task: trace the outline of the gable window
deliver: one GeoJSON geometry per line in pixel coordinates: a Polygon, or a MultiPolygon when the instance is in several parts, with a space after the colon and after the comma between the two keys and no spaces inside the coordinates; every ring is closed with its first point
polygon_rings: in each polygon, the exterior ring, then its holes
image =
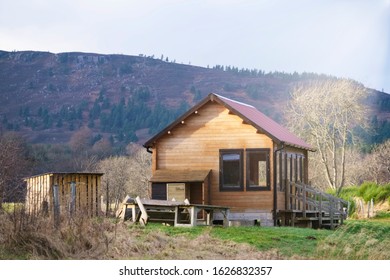
{"type": "Polygon", "coordinates": [[[246,152],[247,173],[246,171],[247,190],[270,190],[270,168],[269,159],[270,149],[247,149],[246,152]]]}
{"type": "Polygon", "coordinates": [[[239,190],[243,190],[243,150],[239,149],[233,150],[220,150],[220,190],[229,190],[234,191],[239,190]]]}

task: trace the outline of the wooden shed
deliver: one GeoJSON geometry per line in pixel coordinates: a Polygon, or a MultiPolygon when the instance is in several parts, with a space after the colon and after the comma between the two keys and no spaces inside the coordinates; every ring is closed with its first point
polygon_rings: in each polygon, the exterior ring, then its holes
{"type": "MultiPolygon", "coordinates": [[[[308,183],[308,151],[316,151],[311,146],[265,115],[252,106],[212,93],[144,144],[145,148],[152,153],[152,167],[151,188],[152,199],[170,200],[174,196],[189,199],[191,203],[197,203],[230,207],[230,220],[261,221],[261,225],[276,225],[278,217],[285,211],[295,211],[298,204],[292,206],[292,197],[298,197],[291,193],[291,183],[308,183]]],[[[302,209],[309,209],[307,205],[299,204],[302,209]]]]}
{"type": "Polygon", "coordinates": [[[98,216],[100,211],[101,179],[102,173],[45,173],[26,178],[24,179],[27,186],[27,191],[25,204],[27,212],[33,215],[48,214],[58,209],[59,213],[72,212],[81,212],[89,216],[98,216]]]}

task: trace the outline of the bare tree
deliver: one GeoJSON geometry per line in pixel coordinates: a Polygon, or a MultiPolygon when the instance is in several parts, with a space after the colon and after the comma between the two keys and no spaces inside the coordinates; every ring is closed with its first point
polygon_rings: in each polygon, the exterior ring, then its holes
{"type": "Polygon", "coordinates": [[[79,153],[91,148],[92,131],[87,127],[83,127],[73,134],[71,138],[70,137],[69,145],[71,149],[74,153],[79,153]]]}
{"type": "Polygon", "coordinates": [[[367,156],[365,161],[367,168],[369,171],[369,180],[375,181],[378,184],[382,184],[390,182],[390,139],[385,142],[375,147],[370,155],[367,156]]]}
{"type": "Polygon", "coordinates": [[[128,185],[128,181],[130,176],[129,169],[129,161],[127,157],[121,156],[107,158],[99,162],[98,167],[98,171],[104,173],[104,175],[102,178],[102,185],[103,191],[106,201],[106,212],[108,213],[111,207],[111,203],[114,203],[114,211],[116,211],[119,202],[126,196],[128,185]]]}
{"type": "Polygon", "coordinates": [[[360,151],[360,149],[354,147],[350,147],[347,149],[346,158],[345,185],[350,186],[356,186],[361,184],[365,181],[370,180],[370,172],[368,162],[368,156],[360,151]]]}
{"type": "Polygon", "coordinates": [[[21,178],[27,174],[30,163],[26,144],[23,138],[19,135],[15,133],[7,133],[0,136],[0,209],[5,198],[12,199],[12,200],[17,199],[22,195],[20,187],[21,187],[21,178]]]}
{"type": "Polygon", "coordinates": [[[97,157],[101,159],[106,157],[112,154],[112,146],[109,140],[105,138],[102,138],[102,139],[98,141],[93,145],[92,150],[92,151],[97,157]]]}
{"type": "Polygon", "coordinates": [[[148,183],[150,176],[151,155],[145,151],[146,150],[137,145],[130,145],[127,149],[129,156],[121,156],[111,157],[101,160],[98,164],[97,171],[104,173],[102,180],[103,193],[106,199],[107,206],[106,209],[108,212],[110,204],[114,204],[114,211],[116,211],[119,203],[128,195],[135,197],[137,196],[144,197],[148,196],[148,183]]]}
{"type": "Polygon", "coordinates": [[[69,146],[71,149],[72,153],[71,170],[75,172],[82,171],[90,171],[95,169],[98,161],[98,155],[92,149],[92,131],[87,127],[83,127],[76,131],[72,136],[69,142],[69,146]]]}
{"type": "Polygon", "coordinates": [[[136,194],[142,197],[150,197],[149,188],[149,180],[151,176],[151,169],[152,159],[151,154],[147,152],[145,148],[135,144],[129,144],[127,147],[127,151],[129,155],[130,159],[130,171],[131,175],[130,178],[132,189],[136,194]]]}
{"type": "Polygon", "coordinates": [[[353,129],[359,125],[363,126],[367,115],[367,111],[363,103],[367,93],[364,87],[360,84],[351,80],[341,79],[330,79],[326,80],[314,81],[297,87],[292,93],[287,112],[287,118],[290,128],[317,148],[317,152],[314,159],[314,163],[318,163],[321,168],[324,180],[321,185],[337,190],[337,194],[342,188],[346,182],[347,149],[349,144],[353,143],[354,139],[353,129]]]}

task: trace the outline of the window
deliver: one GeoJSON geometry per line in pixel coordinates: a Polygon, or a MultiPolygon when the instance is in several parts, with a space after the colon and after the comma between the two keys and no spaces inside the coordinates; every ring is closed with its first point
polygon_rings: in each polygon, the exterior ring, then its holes
{"type": "Polygon", "coordinates": [[[270,174],[269,157],[270,149],[248,149],[246,151],[247,173],[246,172],[247,180],[247,190],[270,190],[270,174]]]}
{"type": "Polygon", "coordinates": [[[220,150],[220,190],[243,190],[243,166],[242,161],[243,155],[243,150],[220,150]]]}
{"type": "Polygon", "coordinates": [[[167,187],[166,183],[152,183],[152,199],[161,200],[167,200],[167,187]]]}

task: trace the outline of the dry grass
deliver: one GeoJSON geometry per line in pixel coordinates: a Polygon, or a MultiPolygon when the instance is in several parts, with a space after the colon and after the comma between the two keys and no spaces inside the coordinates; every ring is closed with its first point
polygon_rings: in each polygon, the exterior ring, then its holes
{"type": "Polygon", "coordinates": [[[200,227],[191,229],[169,228],[158,225],[149,225],[145,228],[124,223],[116,223],[116,220],[105,218],[85,218],[85,215],[80,214],[73,218],[63,217],[59,227],[55,227],[51,218],[35,218],[27,216],[22,210],[11,213],[0,212],[0,259],[94,259],[111,260],[128,259],[181,260],[276,259],[390,259],[390,226],[387,222],[371,221],[350,221],[335,231],[316,231],[311,229],[281,228],[213,228],[200,227]],[[282,250],[285,246],[288,250],[282,250]]]}
{"type": "Polygon", "coordinates": [[[115,259],[180,259],[184,260],[221,259],[278,259],[282,258],[275,249],[264,252],[258,251],[252,246],[212,237],[208,230],[203,230],[198,236],[178,235],[172,236],[157,228],[143,228],[120,223],[116,224],[115,220],[105,219],[88,219],[81,215],[71,219],[62,219],[59,228],[54,227],[52,220],[48,218],[39,218],[33,219],[22,213],[14,216],[2,213],[0,219],[2,226],[0,230],[0,259],[115,259]]]}
{"type": "Polygon", "coordinates": [[[123,224],[119,225],[117,237],[107,253],[105,258],[116,259],[159,259],[202,260],[204,259],[209,260],[213,259],[217,260],[226,259],[282,259],[277,251],[272,250],[265,252],[258,251],[254,247],[247,244],[241,244],[211,237],[207,229],[195,237],[183,235],[177,235],[171,236],[164,232],[157,229],[145,232],[145,229],[137,227],[130,227],[123,224]]]}
{"type": "Polygon", "coordinates": [[[111,241],[106,234],[115,231],[115,225],[111,222],[107,220],[88,219],[83,215],[78,215],[72,218],[67,217],[63,217],[59,227],[55,227],[52,219],[40,217],[32,217],[26,214],[22,210],[14,213],[0,213],[0,223],[2,226],[0,229],[0,259],[94,259],[106,252],[111,241]]]}

